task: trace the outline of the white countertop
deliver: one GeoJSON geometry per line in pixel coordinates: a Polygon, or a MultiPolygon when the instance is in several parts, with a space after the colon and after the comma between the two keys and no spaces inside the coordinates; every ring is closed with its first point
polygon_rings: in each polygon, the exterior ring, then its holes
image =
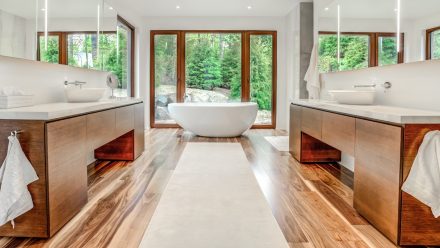
{"type": "Polygon", "coordinates": [[[319,109],[364,118],[385,122],[400,124],[440,124],[440,112],[422,110],[407,108],[396,107],[380,105],[349,105],[339,104],[335,102],[320,100],[294,100],[290,103],[297,105],[319,109]]]}
{"type": "Polygon", "coordinates": [[[16,108],[6,109],[0,109],[0,119],[19,120],[50,120],[64,118],[71,116],[79,115],[114,108],[130,105],[142,102],[142,99],[127,98],[122,99],[112,99],[102,100],[98,102],[86,103],[68,103],[64,102],[44,104],[27,107],[16,108]]]}

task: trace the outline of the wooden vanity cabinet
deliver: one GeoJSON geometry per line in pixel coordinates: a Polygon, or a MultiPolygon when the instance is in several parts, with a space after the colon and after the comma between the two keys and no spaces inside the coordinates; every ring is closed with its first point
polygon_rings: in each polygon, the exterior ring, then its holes
{"type": "Polygon", "coordinates": [[[355,209],[377,229],[397,245],[413,245],[440,246],[440,219],[434,218],[429,207],[425,205],[407,193],[401,191],[401,187],[408,175],[423,139],[427,132],[434,130],[440,130],[440,124],[395,124],[365,119],[361,117],[349,116],[292,104],[290,108],[291,112],[290,135],[289,149],[295,159],[301,162],[307,162],[311,161],[316,162],[330,161],[337,162],[334,149],[353,156],[355,160],[353,205],[355,209]]]}
{"type": "Polygon", "coordinates": [[[120,137],[127,137],[126,143],[117,143],[112,148],[115,153],[129,149],[131,154],[129,161],[133,160],[140,156],[144,150],[144,107],[142,102],[137,104],[56,120],[45,121],[23,120],[0,120],[0,137],[4,137],[0,142],[0,156],[2,160],[6,155],[8,143],[7,138],[11,131],[18,130],[24,131],[18,136],[24,152],[30,161],[40,179],[28,186],[35,204],[33,209],[15,219],[15,229],[8,223],[0,227],[0,236],[50,238],[77,214],[88,201],[87,165],[95,161],[94,151],[116,140],[120,137]]]}

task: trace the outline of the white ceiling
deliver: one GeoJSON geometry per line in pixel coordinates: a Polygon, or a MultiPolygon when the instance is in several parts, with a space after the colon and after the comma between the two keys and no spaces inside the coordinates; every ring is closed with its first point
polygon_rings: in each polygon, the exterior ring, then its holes
{"type": "MultiPolygon", "coordinates": [[[[336,18],[337,9],[337,5],[340,5],[341,11],[341,18],[372,19],[396,19],[397,0],[333,0],[319,11],[319,16],[326,18],[336,18]]],[[[440,0],[401,0],[402,18],[405,19],[418,19],[435,15],[436,14],[440,14],[440,0]]]]}
{"type": "Polygon", "coordinates": [[[285,16],[299,0],[113,0],[113,2],[117,2],[139,15],[144,17],[149,16],[203,16],[285,16]],[[176,6],[180,6],[180,9],[176,9],[176,6]],[[253,8],[248,9],[248,5],[253,8]]]}

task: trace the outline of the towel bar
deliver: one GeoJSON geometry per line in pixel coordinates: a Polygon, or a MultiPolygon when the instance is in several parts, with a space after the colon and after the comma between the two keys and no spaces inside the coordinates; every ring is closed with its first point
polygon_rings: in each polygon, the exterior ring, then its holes
{"type": "Polygon", "coordinates": [[[21,130],[15,130],[11,132],[12,137],[13,136],[18,136],[16,135],[24,132],[21,130]]]}

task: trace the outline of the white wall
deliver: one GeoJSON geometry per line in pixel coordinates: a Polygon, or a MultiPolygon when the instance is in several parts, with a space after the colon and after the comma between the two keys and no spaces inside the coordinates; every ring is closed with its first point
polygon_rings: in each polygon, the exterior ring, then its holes
{"type": "Polygon", "coordinates": [[[88,82],[87,83],[86,87],[90,87],[107,88],[106,81],[107,72],[97,71],[79,68],[76,68],[64,65],[52,64],[15,58],[0,56],[0,88],[11,86],[35,94],[34,102],[38,104],[54,102],[61,102],[65,101],[64,88],[63,80],[75,81],[75,80],[88,82]]]}
{"type": "MultiPolygon", "coordinates": [[[[150,42],[149,38],[151,30],[277,30],[277,45],[278,51],[277,56],[278,62],[277,75],[277,129],[287,129],[288,123],[288,103],[286,74],[286,31],[285,33],[286,19],[283,17],[151,17],[142,19],[145,25],[139,35],[141,35],[141,46],[139,51],[141,55],[139,63],[140,74],[139,81],[140,96],[146,100],[146,110],[149,111],[149,63],[150,53],[149,55],[150,42]]],[[[145,123],[149,123],[148,119],[145,123]]]]}

